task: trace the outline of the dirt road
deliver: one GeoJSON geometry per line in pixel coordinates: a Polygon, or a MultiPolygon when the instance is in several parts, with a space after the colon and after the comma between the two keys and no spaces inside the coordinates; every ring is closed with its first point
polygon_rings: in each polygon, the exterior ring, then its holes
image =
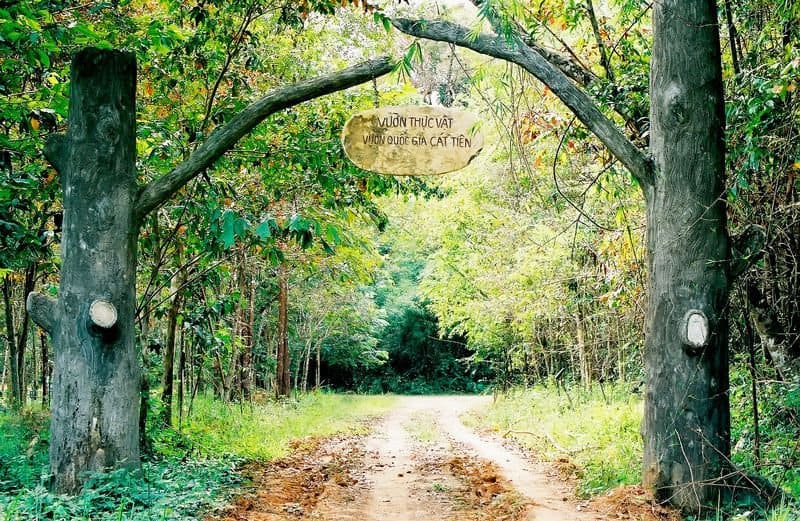
{"type": "Polygon", "coordinates": [[[252,497],[242,498],[222,519],[268,521],[307,519],[341,521],[508,520],[565,521],[601,520],[607,517],[587,511],[585,506],[571,500],[568,488],[552,470],[531,460],[492,435],[477,433],[463,424],[459,418],[467,410],[487,406],[492,398],[471,396],[400,397],[396,407],[374,426],[369,437],[344,437],[298,448],[298,455],[265,467],[250,469],[256,488],[252,497]]]}

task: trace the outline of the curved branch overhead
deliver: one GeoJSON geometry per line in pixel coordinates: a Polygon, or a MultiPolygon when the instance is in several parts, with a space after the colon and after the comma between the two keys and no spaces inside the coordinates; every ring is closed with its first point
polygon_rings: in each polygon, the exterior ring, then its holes
{"type": "MultiPolygon", "coordinates": [[[[581,63],[573,53],[572,57],[554,50],[549,49],[539,44],[531,34],[520,24],[510,19],[505,22],[513,24],[513,28],[517,33],[525,44],[539,54],[573,80],[584,87],[598,79],[595,74],[581,63]]],[[[492,8],[487,13],[487,18],[495,31],[499,34],[504,34],[500,22],[496,16],[492,16],[492,8]]],[[[471,3],[480,9],[486,6],[484,0],[471,0],[471,3]]],[[[559,39],[566,47],[566,43],[559,39]]]]}
{"type": "Polygon", "coordinates": [[[545,84],[608,149],[632,174],[645,187],[652,185],[652,165],[647,155],[629,140],[617,126],[599,110],[595,102],[584,92],[569,80],[566,74],[557,68],[541,55],[517,38],[509,39],[502,36],[493,36],[482,34],[476,36],[468,29],[452,22],[416,20],[398,18],[392,20],[392,24],[401,31],[412,36],[451,43],[485,55],[505,60],[519,65],[545,84]]]}
{"type": "Polygon", "coordinates": [[[210,166],[237,142],[270,115],[303,102],[357,85],[386,74],[393,69],[393,61],[387,56],[362,63],[329,75],[308,80],[275,90],[249,105],[226,124],[216,129],[201,146],[196,149],[188,158],[169,173],[151,182],[140,189],[135,206],[136,217],[138,221],[159,206],[188,182],[210,166]]]}

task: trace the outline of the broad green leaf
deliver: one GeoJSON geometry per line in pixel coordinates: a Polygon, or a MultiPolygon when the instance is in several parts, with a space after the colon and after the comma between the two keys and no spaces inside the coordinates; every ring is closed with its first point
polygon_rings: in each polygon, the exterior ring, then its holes
{"type": "Polygon", "coordinates": [[[272,235],[271,225],[275,222],[271,219],[270,219],[263,222],[256,228],[255,233],[259,238],[264,239],[269,239],[272,235]]]}
{"type": "Polygon", "coordinates": [[[231,210],[226,210],[223,216],[223,222],[221,238],[225,249],[229,248],[234,244],[235,240],[236,223],[238,216],[231,210]]]}

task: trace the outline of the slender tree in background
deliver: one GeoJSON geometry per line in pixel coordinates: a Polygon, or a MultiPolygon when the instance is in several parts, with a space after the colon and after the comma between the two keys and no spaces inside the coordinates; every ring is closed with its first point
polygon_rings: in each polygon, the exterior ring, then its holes
{"type": "Polygon", "coordinates": [[[278,267],[278,311],[277,334],[277,346],[276,359],[277,363],[275,389],[277,397],[288,396],[291,390],[290,371],[288,316],[289,282],[288,283],[289,268],[283,264],[278,267]]]}
{"type": "Polygon", "coordinates": [[[52,407],[50,461],[55,491],[74,492],[80,487],[85,472],[113,467],[136,467],[139,463],[139,369],[134,339],[136,251],[138,232],[143,219],[195,176],[209,168],[221,155],[269,115],[298,103],[353,86],[389,72],[393,66],[387,58],[373,60],[331,75],[279,89],[253,103],[216,131],[172,172],[140,188],[136,179],[135,118],[136,66],[133,54],[87,48],[76,55],[72,64],[68,134],[50,139],[45,154],[61,174],[64,202],[61,284],[57,301],[36,292],[28,297],[28,308],[35,321],[52,335],[55,359],[51,391],[52,407]]]}

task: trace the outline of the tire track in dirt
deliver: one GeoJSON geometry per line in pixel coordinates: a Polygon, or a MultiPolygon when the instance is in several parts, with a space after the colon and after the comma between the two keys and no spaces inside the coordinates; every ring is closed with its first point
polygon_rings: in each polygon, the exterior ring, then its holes
{"type": "MultiPolygon", "coordinates": [[[[597,507],[605,514],[588,511],[585,503],[576,503],[567,484],[548,465],[535,463],[496,436],[477,433],[463,424],[459,417],[470,409],[488,406],[492,398],[476,396],[422,396],[398,398],[398,405],[382,420],[377,420],[369,436],[341,436],[328,439],[314,439],[298,444],[292,456],[270,463],[254,464],[249,471],[253,481],[250,492],[239,497],[228,510],[207,520],[242,521],[287,521],[300,519],[334,521],[595,521],[611,519],[673,519],[659,515],[641,517],[635,510],[617,508],[630,493],[621,489],[616,497],[597,507]]],[[[644,509],[648,500],[641,499],[644,509]]]]}
{"type": "Polygon", "coordinates": [[[525,519],[529,521],[594,521],[607,519],[600,514],[584,511],[582,506],[570,501],[571,494],[566,484],[546,472],[546,466],[534,462],[514,449],[508,447],[496,436],[480,435],[463,424],[459,417],[470,409],[489,405],[491,397],[470,397],[468,400],[451,401],[441,398],[432,400],[431,407],[437,414],[441,428],[454,442],[464,448],[474,456],[497,465],[501,473],[519,493],[529,500],[531,504],[525,519]]]}
{"type": "Polygon", "coordinates": [[[593,521],[607,519],[601,515],[579,510],[580,506],[566,499],[571,495],[566,486],[544,472],[544,467],[534,464],[522,455],[506,447],[496,437],[480,436],[461,422],[459,416],[471,409],[489,405],[491,397],[469,396],[421,396],[400,398],[399,403],[366,441],[365,473],[364,480],[369,488],[367,498],[361,501],[363,510],[361,516],[350,514],[346,517],[337,517],[336,508],[322,507],[323,518],[339,521],[354,519],[372,521],[411,521],[449,519],[504,519],[546,521],[593,521]],[[436,441],[425,443],[414,439],[411,433],[426,417],[432,419],[431,425],[421,427],[436,441]]]}
{"type": "Polygon", "coordinates": [[[407,407],[402,407],[394,410],[373,435],[369,437],[366,443],[368,473],[366,477],[367,482],[372,484],[371,494],[367,513],[369,521],[384,521],[388,520],[407,521],[417,520],[424,511],[424,506],[412,496],[411,479],[415,478],[412,441],[404,425],[413,410],[407,407]]]}

